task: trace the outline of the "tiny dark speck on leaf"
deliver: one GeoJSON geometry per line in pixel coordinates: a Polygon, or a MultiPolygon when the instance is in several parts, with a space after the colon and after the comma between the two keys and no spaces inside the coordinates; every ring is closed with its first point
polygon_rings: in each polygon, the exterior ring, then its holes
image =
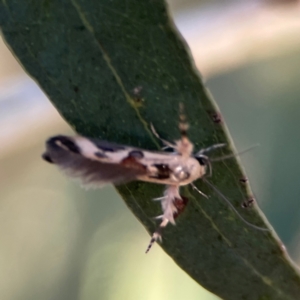
{"type": "Polygon", "coordinates": [[[238,180],[242,183],[243,183],[243,184],[248,182],[248,178],[244,177],[243,177],[238,180]]]}
{"type": "Polygon", "coordinates": [[[81,31],[85,30],[86,29],[84,25],[79,25],[81,26],[75,26],[75,29],[81,31]]]}
{"type": "Polygon", "coordinates": [[[133,95],[133,99],[135,103],[138,107],[142,105],[144,101],[144,100],[141,94],[143,87],[141,86],[137,86],[133,89],[132,93],[133,95]]]}
{"type": "Polygon", "coordinates": [[[73,87],[73,88],[76,93],[80,92],[79,91],[79,88],[76,86],[73,87]]]}
{"type": "Polygon", "coordinates": [[[255,199],[252,197],[249,198],[242,203],[241,207],[244,208],[248,208],[252,207],[255,202],[255,199]]]}
{"type": "Polygon", "coordinates": [[[223,239],[221,235],[218,235],[217,238],[219,241],[222,241],[223,239]]]}
{"type": "Polygon", "coordinates": [[[209,111],[209,113],[213,122],[217,124],[221,123],[222,121],[222,117],[220,113],[218,112],[209,111]]]}

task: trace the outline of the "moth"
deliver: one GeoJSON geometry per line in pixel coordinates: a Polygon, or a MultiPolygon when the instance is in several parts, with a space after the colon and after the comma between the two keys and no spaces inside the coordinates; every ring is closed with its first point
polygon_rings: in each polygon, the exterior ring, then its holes
{"type": "MultiPolygon", "coordinates": [[[[173,152],[161,151],[150,151],[134,147],[121,145],[96,139],[79,136],[68,136],[60,135],[52,137],[46,141],[46,151],[42,156],[47,162],[55,164],[68,175],[74,178],[79,178],[83,184],[98,186],[109,184],[123,184],[135,180],[162,184],[166,186],[163,196],[155,199],[161,202],[162,214],[156,218],[162,220],[159,226],[152,236],[146,251],[146,254],[155,242],[162,239],[161,231],[169,223],[175,225],[175,219],[184,209],[188,200],[180,195],[180,187],[189,184],[204,197],[208,197],[196,187],[193,182],[201,178],[203,179],[207,172],[211,173],[211,161],[206,153],[218,148],[226,146],[223,144],[217,144],[193,153],[194,146],[187,136],[188,125],[184,114],[180,113],[179,131],[182,137],[173,143],[166,141],[159,136],[151,124],[152,133],[163,143],[164,148],[171,148],[173,152]]],[[[232,205],[213,185],[206,181],[234,210],[238,213],[232,205]]],[[[239,215],[247,224],[256,227],[245,220],[239,215]]]]}

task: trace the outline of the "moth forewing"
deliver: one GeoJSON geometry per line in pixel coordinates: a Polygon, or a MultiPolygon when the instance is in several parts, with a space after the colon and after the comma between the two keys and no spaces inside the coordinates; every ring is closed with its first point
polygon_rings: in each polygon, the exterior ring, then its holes
{"type": "MultiPolygon", "coordinates": [[[[55,136],[57,137],[50,138],[46,143],[46,151],[43,155],[43,158],[49,162],[56,164],[64,173],[71,177],[80,179],[84,185],[93,186],[101,186],[107,184],[119,184],[128,182],[134,180],[136,180],[139,175],[146,174],[146,169],[141,165],[135,161],[130,163],[130,167],[128,166],[129,162],[123,164],[119,162],[110,160],[108,158],[102,150],[97,148],[89,139],[80,137],[55,136]]],[[[105,147],[109,147],[107,143],[105,147]]]]}

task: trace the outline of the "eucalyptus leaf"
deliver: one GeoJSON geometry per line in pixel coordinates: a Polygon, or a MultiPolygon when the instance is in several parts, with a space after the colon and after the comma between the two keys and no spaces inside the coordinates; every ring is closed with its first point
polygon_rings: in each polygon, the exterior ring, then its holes
{"type": "MultiPolygon", "coordinates": [[[[162,137],[171,141],[178,138],[178,105],[183,102],[190,125],[189,136],[197,150],[217,143],[227,143],[227,148],[215,152],[217,156],[231,154],[233,147],[217,107],[205,89],[187,51],[187,47],[170,20],[165,3],[161,0],[138,1],[130,0],[56,0],[32,1],[3,0],[0,4],[0,19],[3,36],[27,72],[34,78],[63,116],[79,134],[157,151],[161,144],[150,131],[151,122],[162,137]]],[[[190,201],[174,227],[170,225],[164,230],[162,247],[184,271],[200,284],[223,299],[292,300],[300,298],[300,274],[288,257],[283,246],[273,231],[259,231],[247,226],[216,192],[200,180],[196,186],[211,197],[206,199],[191,188],[186,186],[181,191],[190,201]]],[[[241,215],[249,222],[261,227],[269,226],[257,206],[243,211],[241,204],[252,195],[249,186],[239,181],[245,176],[236,158],[213,163],[213,177],[208,179],[230,200],[241,215]]],[[[163,186],[148,183],[134,182],[117,188],[131,210],[151,234],[158,224],[153,218],[162,212],[159,203],[150,200],[162,195],[163,186]]]]}

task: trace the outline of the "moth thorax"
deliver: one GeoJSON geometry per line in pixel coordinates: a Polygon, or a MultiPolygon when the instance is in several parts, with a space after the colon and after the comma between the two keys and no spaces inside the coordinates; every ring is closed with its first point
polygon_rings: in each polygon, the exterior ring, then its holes
{"type": "Polygon", "coordinates": [[[177,166],[174,171],[174,175],[176,178],[177,179],[181,181],[185,180],[185,179],[189,178],[190,174],[189,173],[186,169],[181,166],[177,166]]]}
{"type": "Polygon", "coordinates": [[[184,137],[180,140],[176,141],[176,148],[177,152],[184,156],[188,157],[192,154],[193,150],[193,145],[189,140],[188,138],[184,137]]]}
{"type": "Polygon", "coordinates": [[[203,166],[201,166],[200,169],[200,178],[206,174],[207,170],[207,165],[203,166]]]}

